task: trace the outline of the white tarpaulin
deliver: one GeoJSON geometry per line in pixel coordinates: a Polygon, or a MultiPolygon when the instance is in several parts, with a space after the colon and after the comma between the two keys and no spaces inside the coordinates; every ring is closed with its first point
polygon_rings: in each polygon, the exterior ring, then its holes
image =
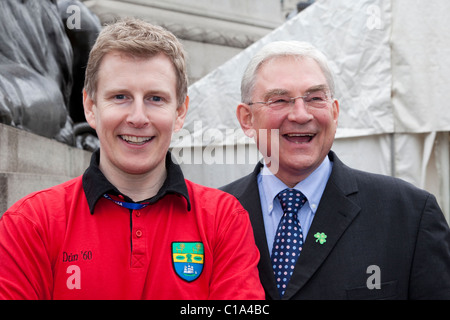
{"type": "Polygon", "coordinates": [[[253,153],[256,149],[251,141],[243,136],[235,116],[236,107],[240,100],[240,81],[244,70],[251,57],[266,43],[279,40],[298,40],[310,42],[322,51],[328,58],[335,76],[336,96],[340,103],[339,125],[333,149],[344,162],[355,168],[400,177],[435,194],[448,219],[450,210],[449,195],[449,142],[450,120],[450,92],[450,20],[446,16],[450,9],[450,2],[446,0],[425,1],[389,0],[330,0],[317,2],[200,80],[189,87],[190,107],[184,129],[173,141],[174,152],[179,158],[187,177],[193,181],[218,187],[250,172],[258,159],[253,153]],[[247,156],[238,158],[243,152],[247,156]],[[192,161],[187,160],[190,154],[192,161]]]}

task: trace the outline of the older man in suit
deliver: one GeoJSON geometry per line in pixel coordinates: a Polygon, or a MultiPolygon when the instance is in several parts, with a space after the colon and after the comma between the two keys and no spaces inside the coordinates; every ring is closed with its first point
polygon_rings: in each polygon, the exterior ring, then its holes
{"type": "Polygon", "coordinates": [[[249,213],[261,259],[259,265],[260,277],[268,299],[450,299],[450,233],[448,225],[434,196],[399,179],[354,170],[343,164],[331,149],[338,123],[339,105],[334,96],[333,78],[324,55],[308,43],[293,41],[270,43],[254,56],[244,74],[241,86],[242,101],[237,108],[237,117],[246,135],[254,137],[264,161],[258,164],[252,173],[222,188],[236,197],[249,213]]]}

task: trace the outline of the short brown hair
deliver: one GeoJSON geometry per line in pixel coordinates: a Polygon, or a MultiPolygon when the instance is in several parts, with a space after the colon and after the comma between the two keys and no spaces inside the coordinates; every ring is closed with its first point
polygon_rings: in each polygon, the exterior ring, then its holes
{"type": "Polygon", "coordinates": [[[86,71],[84,87],[89,97],[95,101],[95,97],[97,89],[98,75],[101,62],[104,56],[108,53],[113,51],[117,51],[141,58],[149,58],[161,53],[165,54],[172,62],[175,69],[177,80],[177,101],[179,106],[185,101],[187,94],[188,80],[186,68],[185,53],[183,47],[177,38],[170,32],[163,28],[135,18],[126,18],[113,24],[104,27],[100,33],[90,53],[86,71]]]}

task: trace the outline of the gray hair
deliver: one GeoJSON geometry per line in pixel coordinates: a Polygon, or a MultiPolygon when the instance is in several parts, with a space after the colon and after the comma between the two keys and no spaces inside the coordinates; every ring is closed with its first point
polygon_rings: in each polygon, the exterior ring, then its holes
{"type": "Polygon", "coordinates": [[[276,41],[265,45],[250,61],[243,75],[241,83],[241,98],[243,103],[250,103],[256,80],[256,74],[263,63],[272,58],[286,56],[292,56],[302,58],[307,57],[316,61],[324,74],[330,90],[331,96],[334,96],[335,90],[333,76],[330,68],[329,68],[327,59],[324,54],[312,45],[310,43],[297,41],[276,41]]]}

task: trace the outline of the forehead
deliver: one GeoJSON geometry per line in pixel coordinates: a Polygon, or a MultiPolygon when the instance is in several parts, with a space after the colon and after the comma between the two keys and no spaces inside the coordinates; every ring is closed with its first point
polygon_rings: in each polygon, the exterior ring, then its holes
{"type": "Polygon", "coordinates": [[[157,54],[153,56],[141,57],[117,51],[113,51],[105,55],[101,62],[98,75],[99,85],[105,85],[120,84],[125,86],[130,85],[144,85],[153,84],[168,85],[175,90],[176,82],[176,76],[175,69],[169,57],[162,53],[157,54]]]}
{"type": "Polygon", "coordinates": [[[307,57],[284,56],[267,59],[258,69],[255,84],[255,94],[264,93],[278,89],[294,93],[305,93],[310,88],[323,85],[327,85],[327,80],[319,65],[314,59],[307,57]]]}

